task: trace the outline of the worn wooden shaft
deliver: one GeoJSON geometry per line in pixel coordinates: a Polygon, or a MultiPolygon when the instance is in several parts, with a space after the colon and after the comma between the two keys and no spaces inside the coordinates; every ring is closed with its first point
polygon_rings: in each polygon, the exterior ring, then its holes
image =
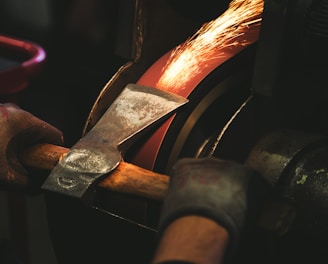
{"type": "MultiPolygon", "coordinates": [[[[163,200],[168,187],[169,177],[166,175],[161,174],[148,170],[142,168],[133,164],[123,161],[122,161],[116,169],[105,177],[98,185],[99,188],[103,188],[111,191],[135,195],[142,197],[160,201],[163,200]]],[[[26,149],[21,155],[21,161],[24,165],[35,168],[47,170],[52,170],[56,165],[65,155],[69,150],[69,148],[50,144],[38,144],[26,149]]]]}
{"type": "MultiPolygon", "coordinates": [[[[159,174],[149,170],[144,169],[138,166],[122,161],[118,167],[111,173],[104,178],[98,185],[98,187],[111,191],[128,194],[130,194],[159,201],[163,200],[167,190],[169,181],[169,177],[167,175],[159,174]]],[[[56,145],[46,144],[41,144],[30,147],[23,152],[21,157],[21,161],[24,165],[40,169],[51,170],[54,168],[59,161],[70,149],[56,145]]],[[[280,233],[287,221],[285,215],[288,215],[290,208],[283,204],[275,204],[273,201],[272,205],[269,204],[262,213],[258,225],[262,228],[271,232],[280,233]]]]}

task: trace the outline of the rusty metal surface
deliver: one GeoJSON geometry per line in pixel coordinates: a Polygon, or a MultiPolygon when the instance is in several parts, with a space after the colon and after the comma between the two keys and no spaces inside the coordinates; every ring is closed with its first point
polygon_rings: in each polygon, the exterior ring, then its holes
{"type": "Polygon", "coordinates": [[[327,165],[328,157],[328,151],[327,142],[324,144],[320,144],[305,153],[299,159],[290,173],[288,182],[285,187],[286,188],[285,193],[294,203],[295,209],[298,216],[295,225],[297,226],[297,230],[300,230],[306,234],[325,240],[327,243],[328,225],[328,169],[327,165]]]}
{"type": "Polygon", "coordinates": [[[325,136],[317,133],[310,133],[288,129],[278,129],[266,135],[258,141],[251,151],[246,161],[246,164],[260,172],[262,176],[266,178],[273,186],[276,186],[277,182],[294,158],[306,149],[311,145],[321,141],[325,138],[325,136]]]}
{"type": "Polygon", "coordinates": [[[68,153],[57,165],[46,180],[42,187],[43,189],[82,199],[88,205],[92,202],[94,193],[91,187],[100,177],[105,175],[115,169],[119,164],[122,158],[121,153],[130,144],[144,131],[187,102],[185,98],[153,88],[132,84],[128,84],[92,129],[74,145],[68,153]]]}
{"type": "Polygon", "coordinates": [[[321,238],[326,239],[328,228],[327,224],[328,216],[327,212],[328,196],[327,190],[328,182],[327,173],[328,147],[327,135],[305,131],[289,129],[279,129],[265,135],[251,151],[245,164],[256,170],[271,183],[279,200],[276,204],[277,209],[275,215],[271,212],[270,216],[273,223],[285,226],[283,233],[293,229],[301,233],[321,238]],[[286,208],[289,208],[290,213],[282,215],[286,208]]]}

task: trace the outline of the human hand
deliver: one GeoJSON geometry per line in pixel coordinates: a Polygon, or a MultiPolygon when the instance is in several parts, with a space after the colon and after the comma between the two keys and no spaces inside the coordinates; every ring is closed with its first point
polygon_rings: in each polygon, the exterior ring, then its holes
{"type": "Polygon", "coordinates": [[[230,244],[236,245],[238,243],[241,231],[248,217],[255,218],[259,211],[260,204],[265,200],[261,199],[270,193],[268,191],[269,186],[266,181],[252,170],[239,163],[232,161],[221,160],[213,157],[207,158],[185,158],[178,161],[172,169],[170,176],[170,181],[167,195],[164,201],[159,226],[160,233],[173,221],[183,216],[192,215],[204,216],[215,221],[228,230],[230,238],[230,244]]]}
{"type": "Polygon", "coordinates": [[[20,152],[29,146],[40,143],[48,143],[62,145],[63,143],[63,135],[59,130],[46,122],[19,108],[18,106],[11,103],[7,103],[5,104],[0,104],[0,136],[1,140],[0,149],[0,183],[1,189],[10,190],[27,190],[33,187],[28,175],[28,171],[22,165],[19,160],[19,156],[20,152]]]}

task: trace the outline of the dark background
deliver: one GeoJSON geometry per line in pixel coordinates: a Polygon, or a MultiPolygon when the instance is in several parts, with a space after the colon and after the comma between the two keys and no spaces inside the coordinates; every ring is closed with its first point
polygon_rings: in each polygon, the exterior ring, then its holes
{"type": "MultiPolygon", "coordinates": [[[[36,77],[30,80],[26,89],[14,95],[15,101],[22,108],[60,129],[64,134],[65,146],[70,147],[80,138],[88,115],[101,90],[119,67],[134,58],[131,54],[131,34],[134,0],[0,0],[0,34],[39,44],[46,52],[46,61],[42,70],[36,77]]],[[[56,263],[55,253],[65,263],[83,263],[87,260],[84,254],[90,249],[89,257],[101,251],[106,255],[105,264],[111,259],[115,263],[123,258],[128,258],[134,246],[128,247],[130,237],[135,235],[140,247],[148,238],[148,234],[144,234],[127,223],[121,223],[116,219],[105,217],[98,213],[85,212],[74,205],[70,207],[64,200],[64,205],[56,199],[51,199],[45,202],[43,194],[27,197],[18,194],[0,192],[0,231],[4,230],[0,235],[0,255],[10,251],[26,264],[56,263]],[[101,247],[94,246],[100,243],[98,234],[103,233],[111,237],[120,237],[119,242],[112,238],[109,239],[119,251],[109,250],[107,245],[100,242],[101,247]],[[107,226],[112,227],[106,232],[102,228],[107,226]],[[83,249],[78,245],[82,237],[83,249]],[[53,208],[47,216],[48,207],[53,208]],[[74,225],[82,219],[81,225],[74,225]],[[65,238],[74,236],[72,241],[65,238]],[[10,244],[2,243],[2,238],[10,244]],[[52,245],[53,241],[56,245],[55,250],[52,245]],[[73,231],[68,225],[74,226],[73,231]],[[49,230],[52,235],[50,239],[49,230]],[[71,244],[77,242],[76,246],[71,244]]],[[[182,18],[189,31],[182,30],[179,41],[183,41],[203,23],[216,17],[226,8],[227,2],[207,0],[203,1],[173,0],[148,1],[160,12],[163,6],[182,18]]],[[[169,11],[159,23],[164,28],[172,18],[169,11]]],[[[164,38],[158,41],[169,41],[172,48],[177,44],[176,40],[164,38]]],[[[177,25],[171,29],[177,36],[182,25],[177,25]]],[[[9,100],[7,96],[0,95],[1,104],[9,100]]],[[[90,263],[97,263],[89,258],[90,263]]],[[[146,14],[155,16],[159,14],[146,14]]]]}
{"type": "MultiPolygon", "coordinates": [[[[51,0],[1,0],[0,5],[0,34],[2,34],[35,42],[43,47],[47,54],[47,60],[44,68],[38,77],[31,80],[29,86],[20,96],[20,105],[37,116],[53,124],[64,132],[66,145],[71,146],[80,136],[87,117],[99,93],[105,84],[121,65],[131,60],[129,47],[131,22],[134,4],[134,0],[125,0],[121,1],[115,0],[107,1],[97,0],[93,1],[51,0]]],[[[173,11],[178,13],[194,25],[199,25],[216,17],[227,6],[221,1],[156,1],[161,5],[165,2],[173,11]]],[[[181,32],[183,37],[186,32],[181,32]]],[[[171,19],[168,14],[167,19],[171,19]]],[[[167,22],[163,20],[163,25],[167,22]]]]}
{"type": "MultiPolygon", "coordinates": [[[[134,0],[0,0],[0,34],[35,42],[42,46],[47,54],[47,60],[41,73],[29,82],[28,87],[16,96],[20,106],[40,118],[52,124],[64,132],[65,144],[69,148],[80,138],[87,117],[102,88],[121,65],[131,60],[131,31],[134,0]]],[[[6,219],[9,223],[10,236],[17,254],[24,264],[54,263],[55,259],[52,253],[52,245],[48,243],[48,222],[56,245],[55,250],[66,263],[97,263],[92,260],[93,256],[105,255],[104,263],[119,263],[124,258],[133,257],[139,247],[144,247],[153,239],[148,237],[148,233],[135,230],[132,225],[118,221],[117,218],[105,217],[100,213],[86,212],[74,204],[62,203],[57,199],[49,199],[45,205],[43,196],[23,197],[0,192],[0,226],[6,219]],[[105,235],[107,244],[99,243],[99,239],[105,235]],[[50,208],[50,217],[46,217],[45,210],[50,208]],[[138,245],[129,242],[133,238],[137,241],[138,245]],[[33,253],[30,247],[35,244],[33,253]],[[44,236],[38,236],[41,231],[44,236]],[[43,256],[39,258],[35,255],[43,256]],[[39,263],[36,259],[41,259],[39,263]]],[[[216,17],[226,8],[228,1],[204,0],[200,1],[176,0],[147,0],[154,6],[158,5],[159,15],[163,6],[182,17],[189,26],[187,31],[179,31],[180,25],[170,29],[180,36],[181,42],[203,23],[216,17]]],[[[306,243],[300,248],[298,244],[291,250],[295,241],[287,240],[279,244],[279,249],[293,258],[301,252],[307,252],[306,243]]],[[[171,21],[172,17],[168,11],[160,22],[163,29],[171,21]]],[[[170,43],[171,47],[179,43],[168,38],[159,39],[170,43]]],[[[318,55],[325,63],[328,56],[321,56],[323,49],[319,49],[318,55]]],[[[304,98],[316,94],[304,89],[304,98]]],[[[254,247],[253,250],[265,255],[264,249],[254,247]]],[[[308,242],[306,237],[299,236],[298,242],[308,242]]],[[[319,244],[321,252],[327,244],[319,244]]],[[[282,258],[285,262],[294,263],[288,259],[282,258]]],[[[297,22],[293,32],[297,32],[298,26],[297,22]]],[[[271,249],[270,245],[261,245],[265,248],[271,249]]],[[[304,60],[295,52],[299,60],[304,60]]],[[[315,50],[311,50],[311,58],[315,50]]],[[[321,257],[315,253],[313,257],[321,257]]],[[[300,91],[296,92],[299,99],[300,91]]],[[[3,103],[6,98],[0,98],[3,103]]]]}

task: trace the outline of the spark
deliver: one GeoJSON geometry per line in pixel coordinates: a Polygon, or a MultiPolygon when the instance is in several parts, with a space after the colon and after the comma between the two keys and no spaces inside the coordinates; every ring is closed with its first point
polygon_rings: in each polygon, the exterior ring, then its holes
{"type": "Polygon", "coordinates": [[[226,50],[237,46],[244,47],[250,44],[255,40],[249,39],[247,33],[254,29],[258,30],[261,23],[261,17],[263,9],[263,0],[233,0],[225,12],[216,19],[204,24],[195,34],[173,50],[160,78],[155,86],[164,90],[168,90],[173,87],[176,89],[184,89],[185,85],[192,74],[195,74],[200,71],[212,61],[225,56],[226,50]]]}

